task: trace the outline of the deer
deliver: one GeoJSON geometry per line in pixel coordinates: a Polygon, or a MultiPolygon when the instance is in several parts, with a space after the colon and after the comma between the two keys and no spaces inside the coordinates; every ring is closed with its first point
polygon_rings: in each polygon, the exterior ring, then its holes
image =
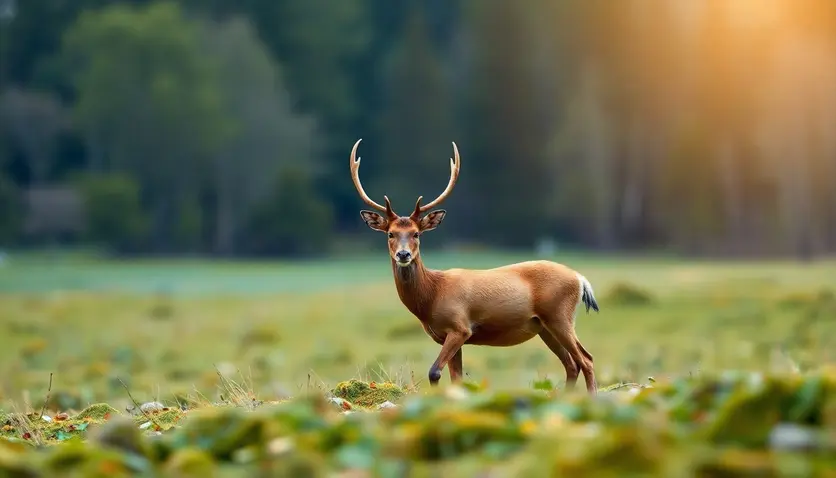
{"type": "Polygon", "coordinates": [[[591,284],[584,276],[565,265],[547,260],[533,260],[487,269],[461,269],[434,270],[425,266],[420,253],[420,241],[424,234],[438,228],[447,214],[445,209],[428,212],[447,199],[457,182],[461,164],[457,144],[452,142],[454,157],[450,159],[450,178],[446,188],[435,200],[422,205],[420,195],[410,216],[401,216],[395,213],[388,197],[384,195],[384,206],[377,203],[366,194],[359,178],[360,158],[355,156],[362,137],[353,146],[350,156],[351,177],[362,201],[376,211],[360,210],[361,218],[369,228],[386,234],[395,286],[401,303],[418,319],[426,334],[442,348],[428,372],[429,384],[436,388],[447,365],[452,384],[463,380],[463,363],[462,346],[467,345],[506,347],[518,345],[538,336],[561,362],[566,372],[565,387],[569,390],[574,389],[580,372],[584,376],[587,392],[592,395],[597,394],[592,355],[582,346],[575,332],[576,311],[583,304],[589,310],[600,311],[591,284]]]}

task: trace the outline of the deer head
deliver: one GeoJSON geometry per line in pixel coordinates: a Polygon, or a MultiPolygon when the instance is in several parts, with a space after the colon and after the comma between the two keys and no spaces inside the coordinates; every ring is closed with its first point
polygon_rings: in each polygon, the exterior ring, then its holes
{"type": "Polygon", "coordinates": [[[460,159],[456,144],[453,141],[454,158],[450,158],[451,170],[450,179],[446,188],[436,199],[425,205],[421,205],[422,196],[418,197],[413,211],[410,216],[400,216],[394,212],[388,197],[384,195],[384,207],[369,198],[362,187],[359,177],[360,158],[355,155],[361,139],[359,139],[352,148],[350,159],[351,175],[355,186],[361,198],[364,202],[384,215],[368,210],[362,210],[360,214],[363,220],[371,229],[387,233],[389,254],[397,266],[405,267],[410,265],[419,255],[420,236],[425,232],[431,231],[439,226],[446,214],[445,210],[436,210],[421,217],[421,215],[444,201],[453,189],[458,177],[460,166],[460,159]]]}

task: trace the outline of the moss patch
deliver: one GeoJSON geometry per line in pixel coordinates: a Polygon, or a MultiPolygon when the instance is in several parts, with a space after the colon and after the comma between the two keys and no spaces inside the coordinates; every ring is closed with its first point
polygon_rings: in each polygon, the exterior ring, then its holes
{"type": "Polygon", "coordinates": [[[178,423],[184,414],[180,409],[173,407],[166,407],[162,409],[150,411],[145,414],[140,414],[135,417],[135,421],[137,425],[141,425],[149,421],[149,416],[152,423],[152,431],[162,431],[170,429],[178,423]]]}
{"type": "Polygon", "coordinates": [[[394,402],[398,400],[406,394],[405,390],[397,385],[390,382],[365,382],[354,379],[338,383],[331,393],[337,397],[344,399],[356,405],[363,407],[373,407],[381,404],[387,401],[394,402]]]}
{"type": "Polygon", "coordinates": [[[654,299],[649,292],[632,284],[622,282],[616,284],[609,290],[604,299],[607,304],[623,306],[641,306],[653,304],[654,299]]]}
{"type": "MultiPolygon", "coordinates": [[[[253,476],[261,474],[288,476],[325,476],[328,472],[368,471],[383,460],[426,476],[442,475],[473,458],[481,467],[457,474],[471,476],[483,473],[505,476],[596,475],[693,475],[696,470],[708,475],[739,476],[757,468],[759,475],[778,476],[788,463],[809,462],[813,471],[831,465],[826,453],[809,454],[810,447],[832,454],[836,448],[825,431],[835,426],[836,373],[825,371],[816,375],[761,376],[742,373],[713,377],[705,375],[660,382],[636,395],[626,394],[616,399],[591,399],[584,393],[550,396],[541,390],[500,391],[480,390],[458,394],[430,393],[414,396],[406,405],[384,413],[361,413],[346,417],[319,394],[251,410],[227,405],[189,411],[182,425],[151,438],[139,431],[136,417],[121,416],[100,425],[83,440],[52,439],[48,444],[65,441],[57,446],[35,447],[0,439],[0,475],[20,476],[127,476],[167,474],[198,476],[253,476]],[[792,449],[799,436],[807,442],[805,450],[792,449]],[[777,445],[781,445],[782,462],[770,450],[777,445]],[[789,429],[792,434],[790,443],[780,435],[789,429]],[[443,461],[445,469],[432,468],[443,461]]],[[[402,396],[404,390],[393,384],[351,380],[338,384],[332,392],[366,405],[374,404],[388,391],[388,400],[402,396]]],[[[29,425],[38,424],[40,432],[65,433],[72,419],[40,423],[23,415],[29,425]]],[[[157,411],[154,419],[174,421],[182,412],[175,408],[157,411]]],[[[614,391],[642,385],[623,383],[603,388],[614,391]]]]}
{"type": "Polygon", "coordinates": [[[113,416],[121,415],[120,412],[111,406],[105,403],[99,403],[88,406],[71,419],[81,421],[103,421],[108,419],[113,416]]]}
{"type": "Polygon", "coordinates": [[[74,416],[68,418],[66,414],[57,414],[48,421],[41,418],[36,413],[22,414],[0,414],[0,438],[12,439],[34,444],[47,444],[55,442],[61,442],[85,436],[90,426],[104,423],[113,417],[121,414],[108,404],[93,404],[74,416]]]}

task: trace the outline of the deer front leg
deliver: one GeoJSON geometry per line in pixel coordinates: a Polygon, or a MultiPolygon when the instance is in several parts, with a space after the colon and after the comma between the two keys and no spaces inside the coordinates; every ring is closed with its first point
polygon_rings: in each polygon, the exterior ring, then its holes
{"type": "Polygon", "coordinates": [[[449,370],[450,378],[452,383],[456,383],[461,381],[463,377],[463,365],[462,348],[459,348],[449,363],[449,370]]]}
{"type": "Polygon", "coordinates": [[[428,375],[431,386],[437,386],[444,368],[454,357],[458,356],[459,363],[455,364],[451,366],[451,378],[454,366],[459,368],[456,372],[461,373],[461,348],[467,340],[471,334],[468,330],[467,332],[451,332],[447,334],[438,357],[431,367],[428,375]]]}

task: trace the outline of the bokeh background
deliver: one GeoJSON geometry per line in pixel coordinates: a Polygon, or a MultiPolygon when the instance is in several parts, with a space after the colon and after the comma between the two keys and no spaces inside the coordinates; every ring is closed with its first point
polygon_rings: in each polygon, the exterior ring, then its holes
{"type": "MultiPolygon", "coordinates": [[[[447,203],[447,220],[422,245],[429,267],[488,267],[542,256],[577,267],[600,289],[602,313],[579,322],[579,334],[608,380],[689,369],[709,356],[717,368],[764,364],[795,346],[814,364],[829,357],[825,319],[833,310],[833,295],[814,295],[836,283],[836,270],[827,257],[836,250],[836,6],[831,0],[446,0],[179,0],[0,0],[0,276],[4,394],[19,399],[21,390],[43,385],[50,370],[71,393],[120,394],[116,378],[132,378],[145,389],[214,384],[217,363],[253,373],[262,388],[281,378],[290,390],[315,370],[325,383],[373,368],[391,370],[410,363],[421,380],[438,349],[396,299],[382,234],[370,231],[358,217],[362,204],[349,177],[348,156],[358,137],[365,190],[379,202],[385,193],[405,215],[419,195],[433,199],[446,185],[453,140],[462,154],[461,177],[447,203]]],[[[466,352],[465,367],[514,385],[544,371],[562,379],[557,360],[533,342],[512,350],[466,352]]]]}
{"type": "MultiPolygon", "coordinates": [[[[459,144],[463,160],[462,180],[446,207],[452,212],[443,230],[444,242],[463,241],[489,246],[531,246],[543,237],[591,248],[622,249],[662,248],[695,254],[815,256],[836,248],[836,134],[836,6],[825,0],[589,1],[340,1],[284,0],[147,2],[86,0],[70,2],[2,0],[2,143],[2,240],[5,245],[93,244],[118,253],[162,254],[321,256],[347,244],[346,237],[366,227],[358,219],[359,200],[348,177],[347,157],[353,142],[363,137],[360,156],[368,158],[360,172],[373,199],[388,193],[398,211],[409,210],[417,196],[438,194],[446,183],[452,140],[459,144]]],[[[362,241],[378,238],[363,230],[362,241]]]]}

